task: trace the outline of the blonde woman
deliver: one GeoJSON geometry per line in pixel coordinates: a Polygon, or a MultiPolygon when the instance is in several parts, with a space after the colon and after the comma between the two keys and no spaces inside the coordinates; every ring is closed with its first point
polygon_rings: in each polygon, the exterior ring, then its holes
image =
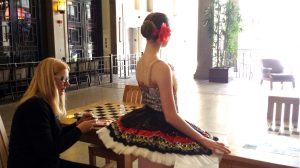
{"type": "Polygon", "coordinates": [[[69,85],[69,69],[68,65],[59,59],[51,58],[47,58],[39,63],[29,86],[22,98],[13,118],[10,136],[8,164],[8,168],[32,167],[37,168],[87,168],[92,167],[84,164],[67,161],[59,158],[60,153],[61,153],[70,147],[78,140],[82,133],[89,131],[96,122],[90,114],[84,114],[82,118],[74,124],[64,127],[61,126],[58,119],[66,114],[65,101],[65,90],[69,85]]]}
{"type": "Polygon", "coordinates": [[[112,149],[117,153],[131,154],[139,157],[139,168],[191,167],[195,168],[217,166],[219,159],[218,154],[226,154],[230,153],[229,148],[205,131],[186,121],[178,115],[176,92],[177,87],[173,69],[170,65],[159,58],[159,54],[160,48],[166,46],[169,40],[171,33],[167,16],[162,13],[151,13],[145,19],[141,27],[141,33],[147,41],[143,55],[137,64],[136,78],[142,93],[142,100],[145,105],[143,108],[132,111],[107,127],[98,131],[99,137],[107,147],[112,149]]]}

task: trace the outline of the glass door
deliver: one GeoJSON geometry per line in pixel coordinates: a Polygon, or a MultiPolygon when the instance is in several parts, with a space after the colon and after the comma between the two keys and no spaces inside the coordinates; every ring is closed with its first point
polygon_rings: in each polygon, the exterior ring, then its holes
{"type": "MultiPolygon", "coordinates": [[[[68,29],[69,51],[69,61],[86,60],[90,60],[94,57],[97,57],[97,35],[96,26],[97,28],[95,10],[98,6],[90,0],[69,0],[68,3],[68,29]]],[[[101,29],[97,30],[100,31],[101,29]]]]}

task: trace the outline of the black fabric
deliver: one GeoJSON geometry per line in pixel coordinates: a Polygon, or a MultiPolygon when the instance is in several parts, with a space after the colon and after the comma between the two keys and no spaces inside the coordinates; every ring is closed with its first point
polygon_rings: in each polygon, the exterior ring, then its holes
{"type": "MultiPolygon", "coordinates": [[[[186,148],[183,146],[188,144],[182,144],[178,141],[171,142],[164,138],[160,135],[165,135],[174,140],[179,138],[177,137],[182,137],[186,139],[190,139],[188,136],[181,132],[165,121],[165,118],[163,112],[157,111],[147,106],[132,111],[123,116],[120,120],[115,123],[113,123],[107,127],[110,131],[110,135],[114,140],[122,143],[129,146],[136,146],[149,149],[151,151],[156,151],[162,153],[174,153],[181,154],[196,155],[203,154],[208,155],[213,154],[211,150],[196,142],[187,145],[190,146],[186,148]],[[144,136],[137,135],[140,130],[147,131],[144,136]],[[117,123],[121,123],[121,124],[125,129],[119,127],[117,123]],[[165,144],[171,144],[169,146],[165,144]]],[[[193,124],[187,121],[188,124],[194,129],[203,135],[216,141],[219,139],[212,136],[207,132],[202,130],[193,124]]]]}
{"type": "MultiPolygon", "coordinates": [[[[123,117],[122,117],[121,121],[124,127],[129,128],[141,129],[150,131],[154,131],[159,130],[171,136],[179,135],[180,136],[186,136],[186,135],[180,132],[171,125],[165,121],[165,118],[163,112],[157,111],[152,109],[152,108],[146,106],[142,108],[129,113],[123,117]]],[[[192,124],[187,121],[194,129],[199,129],[194,125],[192,124]]]]}
{"type": "Polygon", "coordinates": [[[33,97],[28,100],[19,106],[16,111],[13,118],[10,136],[9,147],[8,168],[30,167],[39,168],[57,168],[61,167],[60,162],[59,154],[61,153],[70,147],[78,140],[81,135],[81,131],[77,128],[75,124],[70,125],[63,128],[54,114],[51,108],[42,98],[38,97],[33,97]]]}
{"type": "Polygon", "coordinates": [[[60,163],[60,168],[97,168],[97,167],[84,164],[80,163],[73,162],[65,160],[62,160],[61,158],[60,163]]]}

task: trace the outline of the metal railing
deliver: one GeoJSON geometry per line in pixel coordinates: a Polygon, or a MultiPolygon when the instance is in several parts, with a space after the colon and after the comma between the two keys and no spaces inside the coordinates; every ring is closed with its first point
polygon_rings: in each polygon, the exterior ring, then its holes
{"type": "Polygon", "coordinates": [[[253,57],[252,59],[253,54],[251,49],[238,49],[237,65],[236,70],[236,77],[239,78],[246,78],[251,79],[253,76],[253,57]]]}
{"type": "MultiPolygon", "coordinates": [[[[94,57],[91,59],[79,59],[75,62],[67,62],[70,67],[70,78],[74,79],[74,84],[76,84],[78,89],[82,86],[90,86],[99,84],[99,85],[107,83],[113,83],[115,78],[123,79],[127,79],[131,77],[135,73],[137,60],[136,54],[128,55],[126,59],[119,55],[111,54],[107,56],[94,57]]],[[[21,96],[27,88],[33,76],[36,65],[40,62],[24,62],[22,63],[0,64],[0,100],[5,99],[15,100],[21,96]],[[22,90],[19,90],[17,86],[22,84],[22,90]],[[24,81],[27,81],[25,86],[24,81]],[[10,80],[5,80],[8,78],[10,80]],[[18,94],[18,96],[15,95],[18,94]]]]}
{"type": "Polygon", "coordinates": [[[14,63],[0,64],[0,100],[7,98],[7,97],[13,100],[17,99],[17,98],[21,97],[27,88],[33,76],[34,71],[34,67],[39,63],[37,62],[24,62],[20,63],[14,63]]]}
{"type": "Polygon", "coordinates": [[[119,76],[119,78],[123,79],[127,79],[131,77],[132,74],[135,74],[136,66],[137,60],[138,62],[138,56],[137,58],[136,54],[130,54],[132,55],[128,55],[127,58],[123,58],[120,56],[116,55],[112,55],[113,61],[113,63],[115,63],[113,68],[117,69],[117,72],[119,76]]]}

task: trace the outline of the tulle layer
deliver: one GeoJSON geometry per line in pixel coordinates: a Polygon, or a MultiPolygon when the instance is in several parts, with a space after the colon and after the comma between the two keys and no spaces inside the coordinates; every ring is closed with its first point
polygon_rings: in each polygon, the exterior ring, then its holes
{"type": "Polygon", "coordinates": [[[109,136],[111,135],[111,131],[107,128],[103,128],[98,131],[97,132],[99,139],[101,139],[103,143],[104,143],[106,147],[112,149],[115,153],[122,154],[130,154],[139,157],[143,157],[148,159],[156,163],[163,164],[167,166],[176,166],[182,167],[182,165],[195,165],[192,167],[210,167],[213,165],[218,165],[218,164],[220,160],[219,156],[213,154],[211,155],[199,154],[189,155],[187,154],[173,153],[154,151],[147,148],[141,147],[139,147],[135,145],[125,145],[125,144],[121,142],[115,141],[113,137],[109,136]]]}

